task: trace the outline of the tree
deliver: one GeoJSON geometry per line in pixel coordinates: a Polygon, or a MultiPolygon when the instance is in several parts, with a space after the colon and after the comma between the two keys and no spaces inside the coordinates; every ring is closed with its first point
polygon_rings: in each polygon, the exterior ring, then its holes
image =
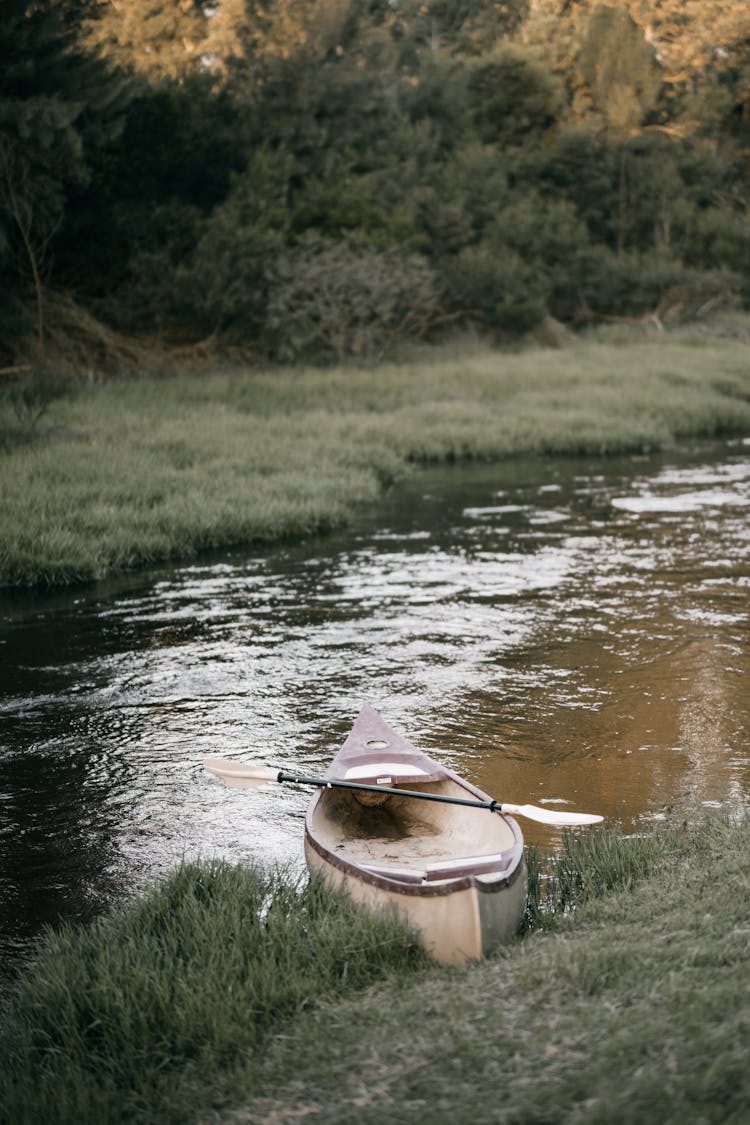
{"type": "Polygon", "coordinates": [[[94,0],[94,6],[85,26],[86,46],[113,67],[123,72],[140,75],[151,82],[166,78],[179,79],[196,69],[207,49],[208,27],[208,6],[197,0],[128,0],[127,4],[113,0],[94,0]]]}
{"type": "Polygon", "coordinates": [[[0,218],[3,222],[3,240],[9,248],[7,264],[19,280],[31,276],[37,307],[37,333],[40,352],[44,350],[44,302],[45,262],[52,239],[63,221],[68,193],[73,185],[84,183],[88,175],[87,153],[90,146],[112,136],[119,126],[121,85],[105,76],[101,64],[84,56],[77,47],[77,35],[84,10],[84,3],[65,3],[61,0],[6,0],[0,31],[0,218]]]}
{"type": "Polygon", "coordinates": [[[206,333],[215,333],[231,341],[245,344],[257,342],[265,330],[270,292],[278,261],[286,246],[289,218],[286,202],[289,160],[261,151],[254,154],[244,172],[236,176],[226,200],[216,207],[204,224],[201,236],[192,255],[177,271],[177,297],[181,304],[175,311],[195,323],[206,333]]]}
{"type": "Polygon", "coordinates": [[[528,0],[401,0],[401,2],[378,5],[383,11],[383,19],[394,39],[401,45],[401,61],[417,70],[416,60],[425,55],[451,57],[475,57],[491,51],[517,31],[529,8],[528,0]]]}
{"type": "Polygon", "coordinates": [[[625,9],[598,3],[592,10],[586,23],[585,33],[578,56],[578,65],[587,85],[594,110],[601,114],[610,132],[621,137],[629,136],[639,129],[656,102],[662,84],[654,49],[647,41],[643,31],[633,20],[625,9]]]}
{"type": "MultiPolygon", "coordinates": [[[[672,99],[680,99],[690,87],[723,76],[739,64],[743,70],[746,61],[750,27],[746,5],[742,3],[727,3],[723,0],[658,0],[629,0],[628,7],[632,16],[644,30],[649,41],[655,48],[662,71],[662,80],[669,90],[672,99]]],[[[744,73],[743,93],[747,95],[749,74],[744,73]]]]}
{"type": "Polygon", "coordinates": [[[545,200],[570,202],[587,228],[588,238],[591,242],[610,243],[612,236],[612,218],[616,211],[615,170],[616,160],[603,131],[593,131],[580,125],[568,125],[558,128],[554,144],[535,148],[524,154],[518,172],[519,179],[538,191],[545,200]]]}
{"type": "Polygon", "coordinates": [[[134,308],[147,308],[151,298],[135,300],[134,288],[139,284],[137,261],[145,254],[162,258],[162,270],[169,275],[176,264],[189,256],[201,236],[203,222],[227,197],[233,176],[245,166],[247,154],[242,122],[228,93],[216,89],[209,74],[196,74],[179,83],[165,80],[153,86],[139,84],[136,96],[130,100],[122,133],[116,146],[100,145],[88,156],[89,180],[75,185],[68,195],[65,223],[56,240],[55,261],[57,278],[84,299],[106,300],[108,311],[122,313],[131,324],[134,308]]]}
{"type": "MultiPolygon", "coordinates": [[[[40,358],[44,357],[45,335],[43,271],[50,242],[62,218],[61,206],[52,206],[43,197],[39,185],[34,183],[29,165],[7,136],[0,136],[0,208],[11,222],[20,243],[22,257],[25,261],[32,278],[36,307],[37,346],[40,358]]],[[[13,243],[12,235],[7,241],[13,243]]]]}
{"type": "Polygon", "coordinates": [[[563,92],[559,81],[528,52],[516,47],[504,47],[489,55],[483,56],[467,65],[468,110],[481,141],[504,145],[528,142],[531,137],[537,138],[555,123],[563,104],[563,92]]]}
{"type": "MultiPolygon", "coordinates": [[[[522,40],[542,51],[552,70],[566,78],[570,91],[570,110],[574,120],[582,122],[591,110],[590,88],[577,71],[578,50],[600,20],[622,27],[622,42],[615,37],[611,43],[630,68],[634,49],[645,56],[643,43],[649,47],[660,81],[658,104],[652,108],[655,122],[671,135],[687,136],[709,123],[718,132],[725,126],[728,112],[739,106],[740,115],[750,116],[750,42],[746,4],[714,0],[610,0],[605,5],[599,0],[531,0],[529,13],[520,30],[522,40]],[[640,48],[626,22],[628,18],[642,34],[640,48]]],[[[624,105],[617,113],[626,112],[624,105]]]]}

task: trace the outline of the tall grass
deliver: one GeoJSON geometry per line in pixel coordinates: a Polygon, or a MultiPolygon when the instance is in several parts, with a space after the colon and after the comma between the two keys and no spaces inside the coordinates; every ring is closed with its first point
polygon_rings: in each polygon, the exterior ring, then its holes
{"type": "Polygon", "coordinates": [[[512,355],[478,347],[440,352],[377,369],[238,371],[163,379],[135,379],[82,388],[73,401],[56,402],[28,440],[9,437],[14,423],[7,409],[0,423],[6,439],[0,454],[0,586],[58,585],[95,579],[113,572],[213,548],[302,536],[344,523],[359,504],[370,503],[414,462],[555,454],[604,453],[665,445],[686,436],[750,432],[750,374],[745,345],[733,339],[688,340],[666,337],[624,346],[597,342],[554,351],[538,349],[512,355]]]}
{"type": "Polygon", "coordinates": [[[637,835],[626,836],[615,826],[605,826],[592,832],[581,833],[569,830],[564,833],[560,850],[546,855],[533,848],[527,849],[527,859],[529,892],[523,930],[556,929],[572,910],[593,898],[601,897],[615,891],[627,890],[648,878],[657,867],[663,868],[668,862],[685,853],[686,848],[696,849],[698,845],[685,825],[637,835]]]}
{"type": "Polygon", "coordinates": [[[48,933],[0,1023],[0,1118],[9,1125],[125,1123],[305,1121],[316,1122],[591,1122],[737,1123],[750,1119],[748,889],[750,885],[750,815],[737,822],[715,819],[625,837],[615,829],[570,835],[561,854],[538,858],[532,869],[545,872],[541,926],[487,961],[456,970],[428,964],[411,936],[392,919],[374,919],[315,881],[303,887],[284,875],[213,863],[186,865],[141,901],[88,927],[48,933]]]}
{"type": "Polygon", "coordinates": [[[346,995],[384,978],[396,980],[425,963],[418,945],[395,920],[372,918],[314,881],[303,886],[282,875],[214,863],[185,865],[141,902],[82,929],[66,927],[46,937],[14,1000],[0,1021],[0,1119],[13,1125],[49,1123],[186,1122],[197,1107],[221,1095],[236,1067],[253,1068],[271,1034],[308,1004],[330,994],[346,995]]]}
{"type": "Polygon", "coordinates": [[[375,1125],[429,1120],[434,1125],[612,1125],[739,1125],[750,1120],[750,990],[750,913],[750,815],[735,823],[717,820],[628,840],[593,832],[576,839],[565,862],[582,861],[576,909],[559,913],[553,930],[533,933],[495,958],[460,970],[433,971],[396,989],[376,988],[362,1000],[329,1001],[297,1020],[290,1039],[273,1042],[249,1094],[221,1119],[227,1123],[304,1120],[312,1125],[375,1125]],[[315,1046],[325,1034],[325,1065],[315,1046]]]}

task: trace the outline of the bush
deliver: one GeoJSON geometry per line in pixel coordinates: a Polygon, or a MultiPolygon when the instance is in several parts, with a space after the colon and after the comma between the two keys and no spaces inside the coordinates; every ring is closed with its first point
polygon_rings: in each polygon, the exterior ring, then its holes
{"type": "Polygon", "coordinates": [[[514,250],[487,241],[473,247],[467,247],[456,256],[442,261],[442,276],[448,309],[461,317],[465,322],[474,323],[488,330],[499,338],[522,335],[538,326],[546,316],[547,285],[539,271],[528,265],[514,250]]]}
{"type": "Polygon", "coordinates": [[[699,314],[703,309],[731,303],[739,285],[739,278],[729,271],[707,271],[686,268],[681,262],[660,253],[618,255],[600,246],[591,249],[586,258],[588,277],[582,280],[581,292],[589,311],[595,315],[633,317],[655,313],[663,319],[680,320],[699,314]]]}
{"type": "Polygon", "coordinates": [[[71,388],[69,381],[49,367],[40,366],[33,369],[29,375],[20,382],[13,384],[5,390],[6,397],[22,429],[28,433],[32,432],[41,418],[47,411],[53,402],[70,394],[71,388]]]}
{"type": "Polygon", "coordinates": [[[394,251],[378,251],[332,240],[310,232],[294,247],[283,253],[279,261],[269,302],[267,332],[269,345],[276,358],[288,361],[303,357],[310,362],[340,362],[347,358],[370,360],[381,357],[400,339],[426,336],[436,320],[438,305],[436,282],[428,264],[417,255],[404,256],[394,251]]]}

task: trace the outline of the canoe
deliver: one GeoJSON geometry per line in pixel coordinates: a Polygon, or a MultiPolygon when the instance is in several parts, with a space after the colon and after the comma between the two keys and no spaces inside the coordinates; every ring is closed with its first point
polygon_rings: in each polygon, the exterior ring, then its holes
{"type": "Polygon", "coordinates": [[[395,909],[416,932],[428,953],[440,963],[457,964],[480,959],[515,934],[526,906],[527,881],[522,834],[515,820],[505,813],[388,794],[389,787],[462,798],[491,800],[486,794],[420,751],[388,725],[372,707],[365,705],[325,775],[328,779],[378,786],[378,793],[332,788],[319,788],[308,807],[305,824],[305,854],[309,869],[347,891],[354,900],[371,910],[395,909]]]}

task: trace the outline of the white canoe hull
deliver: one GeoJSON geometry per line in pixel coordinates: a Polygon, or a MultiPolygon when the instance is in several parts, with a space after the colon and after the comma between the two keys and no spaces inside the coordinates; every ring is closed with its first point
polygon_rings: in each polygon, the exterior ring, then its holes
{"type": "Polygon", "coordinates": [[[418,933],[421,943],[432,958],[441,963],[457,965],[472,960],[480,960],[500,945],[509,942],[517,931],[526,905],[527,883],[525,861],[515,868],[513,880],[482,881],[478,878],[433,886],[434,893],[426,893],[421,885],[413,889],[386,885],[386,880],[375,880],[357,868],[345,869],[330,855],[321,855],[306,838],[305,853],[309,869],[322,875],[331,885],[344,889],[354,901],[374,912],[385,910],[395,910],[407,925],[418,933]]]}
{"type": "Polygon", "coordinates": [[[396,911],[418,935],[427,952],[439,962],[453,965],[480,959],[516,934],[526,905],[527,876],[521,831],[513,818],[505,814],[453,804],[454,798],[490,800],[484,793],[417,750],[393,731],[369,706],[364,708],[327,774],[331,779],[373,783],[384,788],[373,797],[340,788],[320,789],[309,806],[305,826],[305,855],[310,869],[372,911],[396,911]],[[407,779],[410,789],[450,798],[450,804],[388,794],[389,786],[397,789],[407,779]]]}

